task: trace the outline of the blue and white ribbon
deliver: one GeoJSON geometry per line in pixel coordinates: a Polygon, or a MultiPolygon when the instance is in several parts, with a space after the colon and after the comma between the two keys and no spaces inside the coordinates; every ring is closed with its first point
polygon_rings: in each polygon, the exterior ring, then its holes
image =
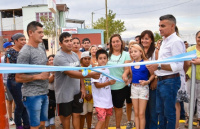
{"type": "MultiPolygon", "coordinates": [[[[0,63],[0,73],[31,73],[56,71],[69,71],[73,70],[77,71],[79,70],[83,70],[83,76],[85,76],[88,74],[88,70],[91,70],[97,72],[101,72],[97,70],[99,69],[106,68],[126,67],[131,66],[145,65],[154,64],[158,64],[174,62],[188,61],[193,59],[196,58],[196,50],[189,52],[178,55],[162,60],[151,61],[139,62],[130,63],[114,65],[110,65],[94,67],[79,67],[61,66],[55,66],[39,65],[21,64],[2,63],[0,63]]],[[[118,81],[123,82],[123,80],[112,76],[104,73],[101,73],[104,75],[110,78],[118,81]]]]}

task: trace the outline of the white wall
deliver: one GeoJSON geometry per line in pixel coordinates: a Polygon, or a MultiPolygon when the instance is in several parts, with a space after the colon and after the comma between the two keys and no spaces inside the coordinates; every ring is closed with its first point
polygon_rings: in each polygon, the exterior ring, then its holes
{"type": "Polygon", "coordinates": [[[14,26],[14,22],[13,18],[2,18],[3,31],[18,30],[23,30],[23,17],[16,17],[15,20],[15,29],[14,26]]]}

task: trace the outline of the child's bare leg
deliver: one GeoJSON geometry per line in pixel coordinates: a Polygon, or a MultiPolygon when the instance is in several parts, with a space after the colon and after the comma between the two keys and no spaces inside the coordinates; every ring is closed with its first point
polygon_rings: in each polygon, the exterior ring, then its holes
{"type": "Polygon", "coordinates": [[[80,115],[80,129],[83,129],[84,127],[85,119],[86,115],[80,115]]]}
{"type": "Polygon", "coordinates": [[[147,102],[147,100],[141,99],[139,99],[139,121],[140,127],[139,125],[140,129],[145,129],[146,120],[145,119],[145,114],[147,102]]]}
{"type": "Polygon", "coordinates": [[[139,122],[140,124],[139,117],[139,99],[132,99],[133,108],[134,108],[135,117],[134,120],[135,118],[135,123],[136,129],[140,129],[140,125],[139,122]]]}
{"type": "Polygon", "coordinates": [[[102,129],[102,127],[105,122],[106,121],[98,121],[96,126],[95,129],[102,129]]]}
{"type": "Polygon", "coordinates": [[[110,116],[106,116],[105,123],[103,127],[103,129],[108,129],[109,124],[110,116]]]}
{"type": "Polygon", "coordinates": [[[90,128],[91,128],[92,118],[92,112],[88,112],[86,116],[87,122],[87,127],[90,128]]]}

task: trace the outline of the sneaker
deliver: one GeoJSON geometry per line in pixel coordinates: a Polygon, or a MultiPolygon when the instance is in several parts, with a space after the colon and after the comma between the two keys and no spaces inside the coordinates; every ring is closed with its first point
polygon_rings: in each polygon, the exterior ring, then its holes
{"type": "Polygon", "coordinates": [[[15,125],[15,123],[13,119],[14,118],[10,118],[9,121],[9,125],[15,125]]]}
{"type": "Polygon", "coordinates": [[[23,129],[30,129],[30,126],[29,125],[25,125],[24,124],[23,129]]]}
{"type": "Polygon", "coordinates": [[[132,127],[132,123],[131,122],[127,122],[126,129],[131,129],[132,127]]]}
{"type": "Polygon", "coordinates": [[[25,129],[21,126],[17,126],[19,127],[16,127],[16,129],[25,129]]]}

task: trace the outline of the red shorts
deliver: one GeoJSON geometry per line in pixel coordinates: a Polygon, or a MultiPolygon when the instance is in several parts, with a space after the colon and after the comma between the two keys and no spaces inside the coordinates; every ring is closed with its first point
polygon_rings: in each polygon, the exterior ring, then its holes
{"type": "Polygon", "coordinates": [[[97,117],[99,121],[105,121],[106,116],[112,116],[112,108],[107,109],[103,108],[96,107],[95,109],[97,113],[97,117]]]}

